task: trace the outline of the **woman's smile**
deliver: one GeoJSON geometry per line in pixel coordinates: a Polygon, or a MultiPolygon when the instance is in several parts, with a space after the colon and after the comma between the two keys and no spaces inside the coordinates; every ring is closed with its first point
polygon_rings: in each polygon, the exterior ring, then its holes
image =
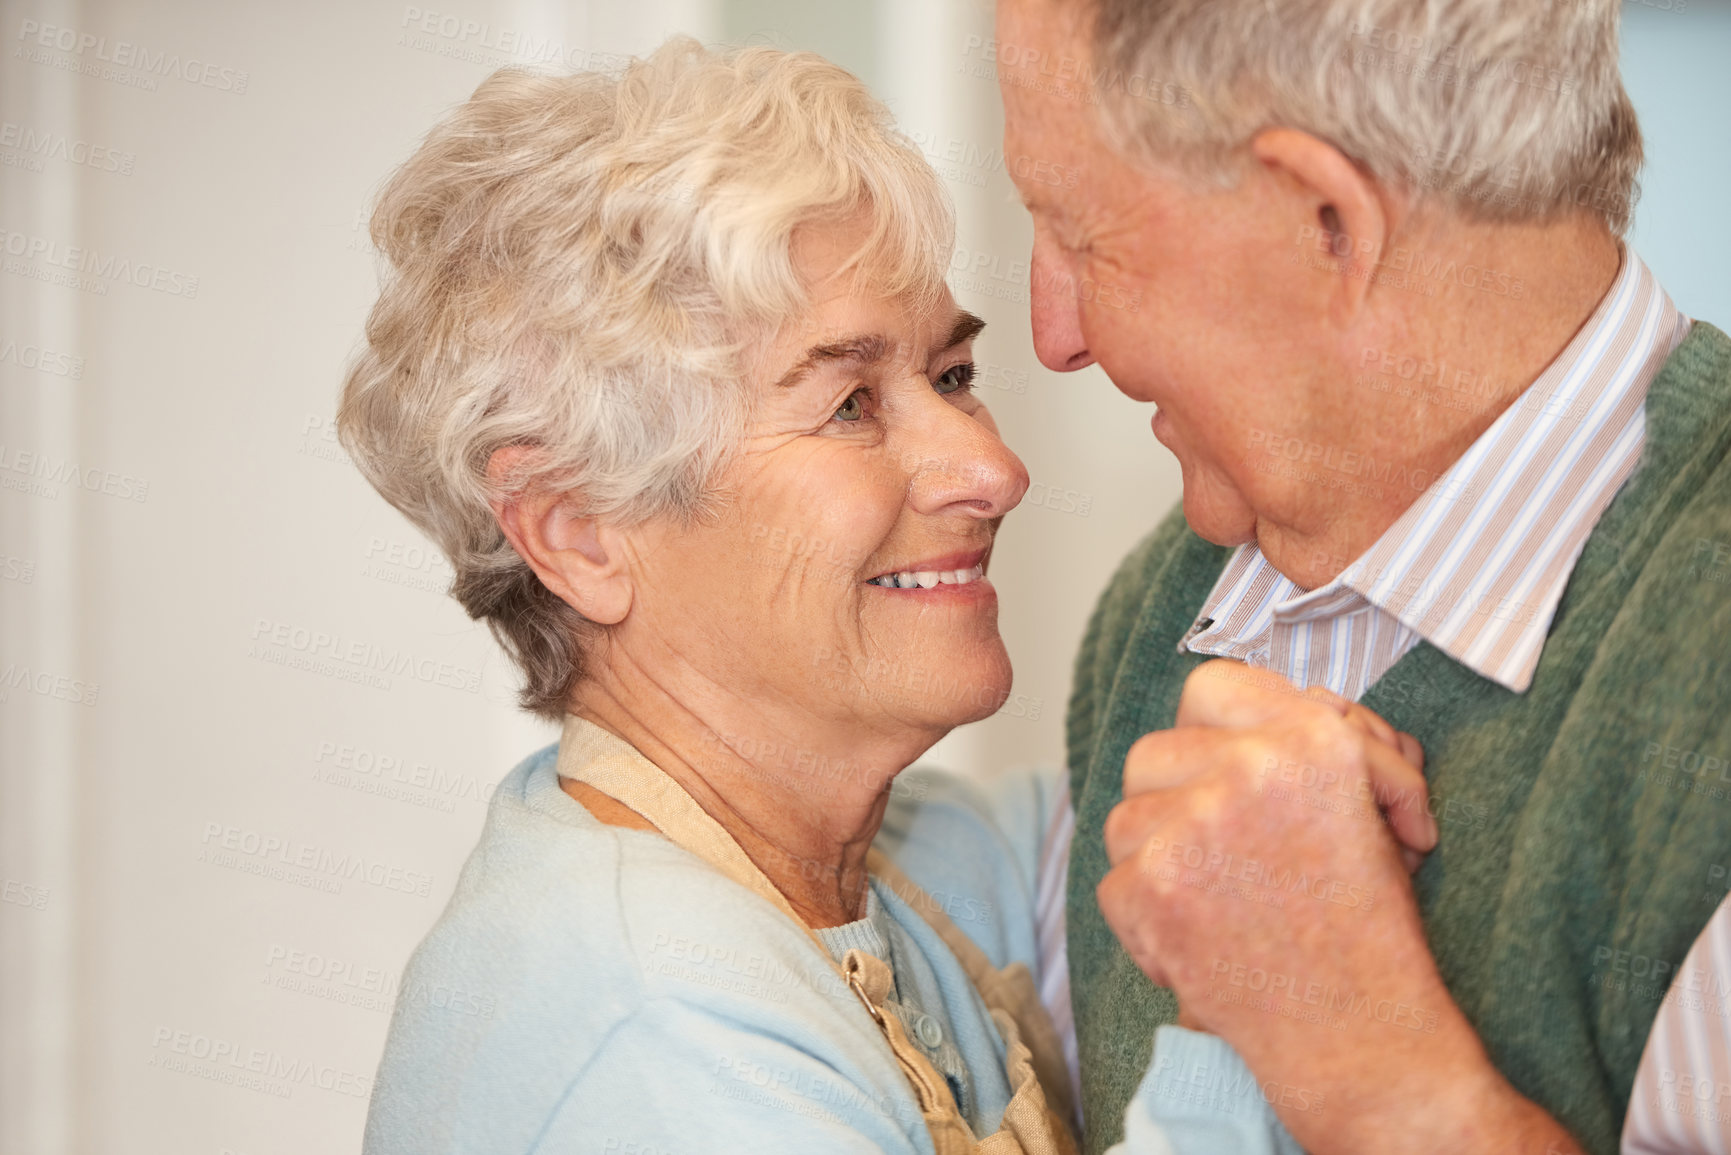
{"type": "Polygon", "coordinates": [[[956,552],[891,567],[865,582],[871,588],[909,596],[944,597],[952,600],[969,599],[980,600],[995,592],[984,576],[989,553],[989,548],[956,552]]]}

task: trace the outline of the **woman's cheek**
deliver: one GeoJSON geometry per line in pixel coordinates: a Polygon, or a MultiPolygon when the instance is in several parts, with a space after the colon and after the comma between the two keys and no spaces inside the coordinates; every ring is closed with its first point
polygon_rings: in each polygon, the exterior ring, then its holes
{"type": "Polygon", "coordinates": [[[965,411],[977,421],[994,436],[1002,440],[1002,436],[996,423],[987,406],[976,399],[970,399],[973,409],[965,411]]]}

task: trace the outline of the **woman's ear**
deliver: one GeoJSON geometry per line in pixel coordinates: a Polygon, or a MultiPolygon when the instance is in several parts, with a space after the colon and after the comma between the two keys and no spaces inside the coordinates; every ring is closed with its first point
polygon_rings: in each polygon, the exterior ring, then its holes
{"type": "MultiPolygon", "coordinates": [[[[491,502],[493,512],[508,541],[547,588],[589,620],[602,625],[616,625],[626,617],[632,602],[632,583],[623,536],[610,525],[579,513],[567,494],[532,487],[504,493],[491,502]]],[[[504,490],[510,477],[534,451],[528,446],[509,446],[495,451],[488,462],[487,477],[496,492],[504,490]]]]}

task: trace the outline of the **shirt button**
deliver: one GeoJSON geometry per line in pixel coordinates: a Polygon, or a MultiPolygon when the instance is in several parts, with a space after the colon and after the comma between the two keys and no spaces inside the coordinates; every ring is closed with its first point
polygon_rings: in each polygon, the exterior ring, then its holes
{"type": "Polygon", "coordinates": [[[938,1022],[928,1014],[921,1014],[915,1024],[916,1033],[921,1043],[930,1049],[935,1049],[943,1043],[943,1032],[938,1022]]]}

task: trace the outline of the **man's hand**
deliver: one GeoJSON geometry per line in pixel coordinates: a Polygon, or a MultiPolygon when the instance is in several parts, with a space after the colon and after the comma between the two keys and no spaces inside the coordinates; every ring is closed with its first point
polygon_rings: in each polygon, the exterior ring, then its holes
{"type": "Polygon", "coordinates": [[[1313,1152],[1411,1151],[1576,1150],[1564,1132],[1504,1082],[1451,997],[1431,957],[1409,880],[1409,869],[1436,841],[1417,744],[1371,712],[1325,692],[1300,693],[1278,676],[1218,660],[1199,667],[1186,683],[1174,729],[1143,736],[1126,759],[1124,800],[1107,819],[1104,838],[1113,867],[1096,891],[1103,912],[1128,952],[1151,979],[1177,992],[1185,1024],[1213,1031],[1234,1045],[1261,1082],[1322,1096],[1323,1112],[1281,1112],[1281,1095],[1269,1097],[1299,1142],[1313,1152]]]}
{"type": "MultiPolygon", "coordinates": [[[[1185,683],[1174,726],[1243,730],[1290,720],[1295,711],[1327,719],[1330,711],[1350,730],[1365,738],[1366,781],[1350,784],[1337,771],[1303,766],[1288,760],[1263,767],[1261,786],[1284,796],[1281,786],[1308,783],[1333,796],[1329,807],[1370,819],[1380,814],[1401,844],[1402,858],[1414,873],[1437,842],[1438,828],[1429,808],[1422,747],[1412,735],[1396,731],[1380,715],[1321,686],[1300,690],[1282,676],[1221,658],[1201,665],[1185,683]],[[1294,700],[1322,707],[1322,711],[1304,711],[1294,700]]],[[[1203,768],[1160,757],[1158,735],[1150,734],[1132,748],[1126,761],[1124,797],[1179,785],[1203,768]]]]}

